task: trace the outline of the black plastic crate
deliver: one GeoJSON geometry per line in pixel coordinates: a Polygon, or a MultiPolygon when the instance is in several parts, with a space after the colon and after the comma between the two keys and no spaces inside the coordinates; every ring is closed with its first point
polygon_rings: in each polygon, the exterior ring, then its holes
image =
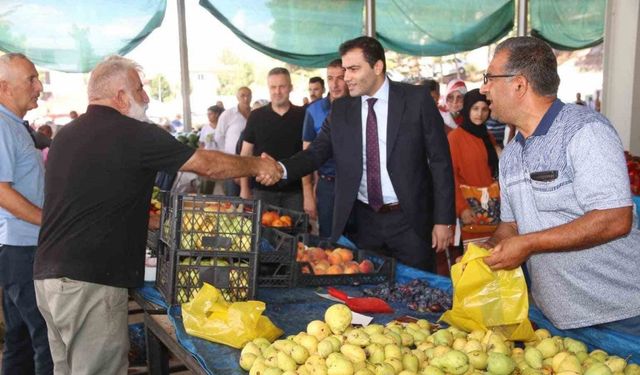
{"type": "Polygon", "coordinates": [[[158,249],[158,263],[156,286],[170,305],[188,302],[201,287],[204,280],[219,289],[227,301],[243,301],[254,297],[257,283],[258,254],[257,249],[260,234],[259,217],[261,210],[260,202],[231,197],[173,194],[162,211],[160,238],[158,249]]]}
{"type": "Polygon", "coordinates": [[[373,264],[373,272],[367,273],[339,274],[315,274],[312,265],[307,262],[294,262],[294,282],[296,286],[318,286],[341,285],[360,285],[371,284],[392,283],[395,278],[395,274],[396,262],[394,258],[387,257],[368,250],[350,248],[333,243],[326,239],[322,239],[314,236],[304,234],[298,236],[298,241],[302,242],[307,246],[325,249],[334,249],[339,247],[348,249],[353,252],[353,259],[359,263],[366,259],[370,260],[373,264]]]}
{"type": "Polygon", "coordinates": [[[226,300],[231,302],[236,301],[244,301],[255,297],[256,281],[257,253],[218,251],[173,251],[163,244],[158,248],[158,266],[156,280],[156,286],[169,304],[173,305],[187,302],[194,297],[205,281],[219,289],[226,300]]]}
{"type": "Polygon", "coordinates": [[[199,251],[204,250],[211,251],[215,250],[224,251],[257,252],[258,237],[260,232],[259,221],[261,210],[261,201],[221,196],[172,194],[165,207],[162,211],[160,239],[172,249],[177,250],[199,251]]]}
{"type": "Polygon", "coordinates": [[[292,226],[277,227],[262,225],[264,229],[265,228],[275,228],[283,232],[291,234],[309,233],[309,220],[308,215],[304,212],[282,208],[277,206],[271,205],[263,205],[263,213],[270,211],[276,212],[280,216],[289,216],[292,220],[292,226]]]}
{"type": "Polygon", "coordinates": [[[288,288],[294,286],[294,269],[296,260],[297,238],[290,234],[286,233],[274,228],[263,227],[260,239],[259,251],[258,282],[258,287],[281,287],[288,288]]]}

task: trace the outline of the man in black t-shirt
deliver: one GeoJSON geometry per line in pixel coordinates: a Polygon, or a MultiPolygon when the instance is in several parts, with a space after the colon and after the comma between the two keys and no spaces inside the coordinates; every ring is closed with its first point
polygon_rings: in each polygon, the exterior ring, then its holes
{"type": "Polygon", "coordinates": [[[151,194],[155,175],[159,171],[174,173],[179,170],[190,171],[215,179],[255,175],[271,184],[279,174],[279,167],[270,159],[244,158],[215,151],[195,150],[183,145],[157,126],[144,122],[146,106],[149,100],[139,76],[139,66],[129,59],[113,56],[99,64],[92,73],[88,84],[89,104],[87,112],[63,128],[57,135],[51,147],[45,179],[45,198],[42,223],[34,265],[34,276],[38,306],[47,323],[49,340],[56,373],[126,374],[128,366],[127,289],[143,285],[145,247],[151,194]]]}
{"type": "MultiPolygon", "coordinates": [[[[269,73],[267,78],[271,101],[269,105],[256,109],[250,113],[244,133],[244,139],[241,154],[247,156],[267,153],[276,159],[287,158],[302,150],[302,129],[305,112],[304,108],[293,105],[289,100],[289,95],[292,89],[289,71],[284,68],[274,68],[269,73]]],[[[273,186],[263,186],[257,183],[251,191],[249,178],[242,178],[240,197],[259,199],[268,204],[299,211],[303,211],[303,201],[301,180],[284,180],[273,186]]]]}

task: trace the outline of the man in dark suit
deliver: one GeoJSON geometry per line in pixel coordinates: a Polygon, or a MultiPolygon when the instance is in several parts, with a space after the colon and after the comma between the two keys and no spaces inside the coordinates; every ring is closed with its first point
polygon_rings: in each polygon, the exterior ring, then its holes
{"type": "Polygon", "coordinates": [[[385,74],[386,68],[384,50],[378,41],[369,37],[360,37],[343,43],[340,47],[346,82],[351,96],[334,101],[331,113],[318,136],[308,149],[282,161],[288,179],[297,179],[315,170],[332,156],[336,161],[336,190],[332,236],[334,240],[342,233],[352,210],[355,216],[357,228],[356,243],[361,248],[374,249],[393,256],[403,263],[431,271],[435,271],[434,250],[443,251],[451,241],[451,227],[455,220],[453,176],[448,144],[443,129],[442,119],[431,97],[420,87],[389,81],[385,74]]]}

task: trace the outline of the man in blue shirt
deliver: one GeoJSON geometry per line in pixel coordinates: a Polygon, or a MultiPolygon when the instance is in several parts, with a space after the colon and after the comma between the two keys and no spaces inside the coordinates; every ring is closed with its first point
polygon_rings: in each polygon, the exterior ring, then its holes
{"type": "Polygon", "coordinates": [[[47,326],[37,307],[33,279],[33,261],[38,239],[44,192],[44,173],[42,157],[35,147],[35,138],[23,118],[27,111],[37,107],[37,100],[43,88],[34,65],[22,54],[10,53],[0,57],[0,285],[3,289],[3,308],[6,327],[2,366],[3,374],[52,374],[53,366],[47,336],[47,326]]]}
{"type": "Polygon", "coordinates": [[[481,90],[491,101],[492,116],[501,122],[514,125],[520,132],[505,148],[500,159],[501,222],[488,245],[492,247],[491,255],[484,260],[493,269],[512,269],[525,263],[531,279],[531,295],[534,302],[558,329],[573,329],[591,326],[604,327],[640,336],[640,258],[637,253],[640,234],[634,218],[629,180],[621,142],[611,123],[603,116],[583,106],[563,103],[557,97],[559,82],[555,55],[547,44],[534,37],[508,38],[496,47],[495,54],[487,70],[481,90]]]}
{"type": "MultiPolygon", "coordinates": [[[[318,219],[320,237],[330,237],[332,226],[334,199],[335,161],[331,158],[317,170],[316,174],[303,177],[303,184],[304,206],[305,211],[313,219],[318,219]],[[315,187],[311,177],[315,177],[315,187]]],[[[336,99],[348,95],[348,91],[344,78],[344,70],[340,58],[330,62],[327,68],[327,80],[329,88],[329,96],[314,102],[307,107],[303,128],[303,149],[307,148],[316,137],[320,130],[331,109],[331,103],[336,99]]]]}

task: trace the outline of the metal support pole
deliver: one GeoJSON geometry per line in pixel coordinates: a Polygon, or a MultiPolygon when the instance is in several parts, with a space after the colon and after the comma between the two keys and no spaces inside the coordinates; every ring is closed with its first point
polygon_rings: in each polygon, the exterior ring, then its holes
{"type": "Polygon", "coordinates": [[[517,36],[524,36],[528,35],[528,0],[518,0],[517,5],[517,36]]]}
{"type": "Polygon", "coordinates": [[[191,118],[190,95],[190,85],[189,74],[188,53],[186,31],[186,24],[184,0],[177,0],[178,25],[181,75],[181,89],[183,105],[183,113],[184,131],[187,132],[191,131],[191,118]]]}
{"type": "Polygon", "coordinates": [[[375,0],[366,0],[365,5],[365,34],[370,37],[375,37],[376,30],[375,17],[375,0]]]}

